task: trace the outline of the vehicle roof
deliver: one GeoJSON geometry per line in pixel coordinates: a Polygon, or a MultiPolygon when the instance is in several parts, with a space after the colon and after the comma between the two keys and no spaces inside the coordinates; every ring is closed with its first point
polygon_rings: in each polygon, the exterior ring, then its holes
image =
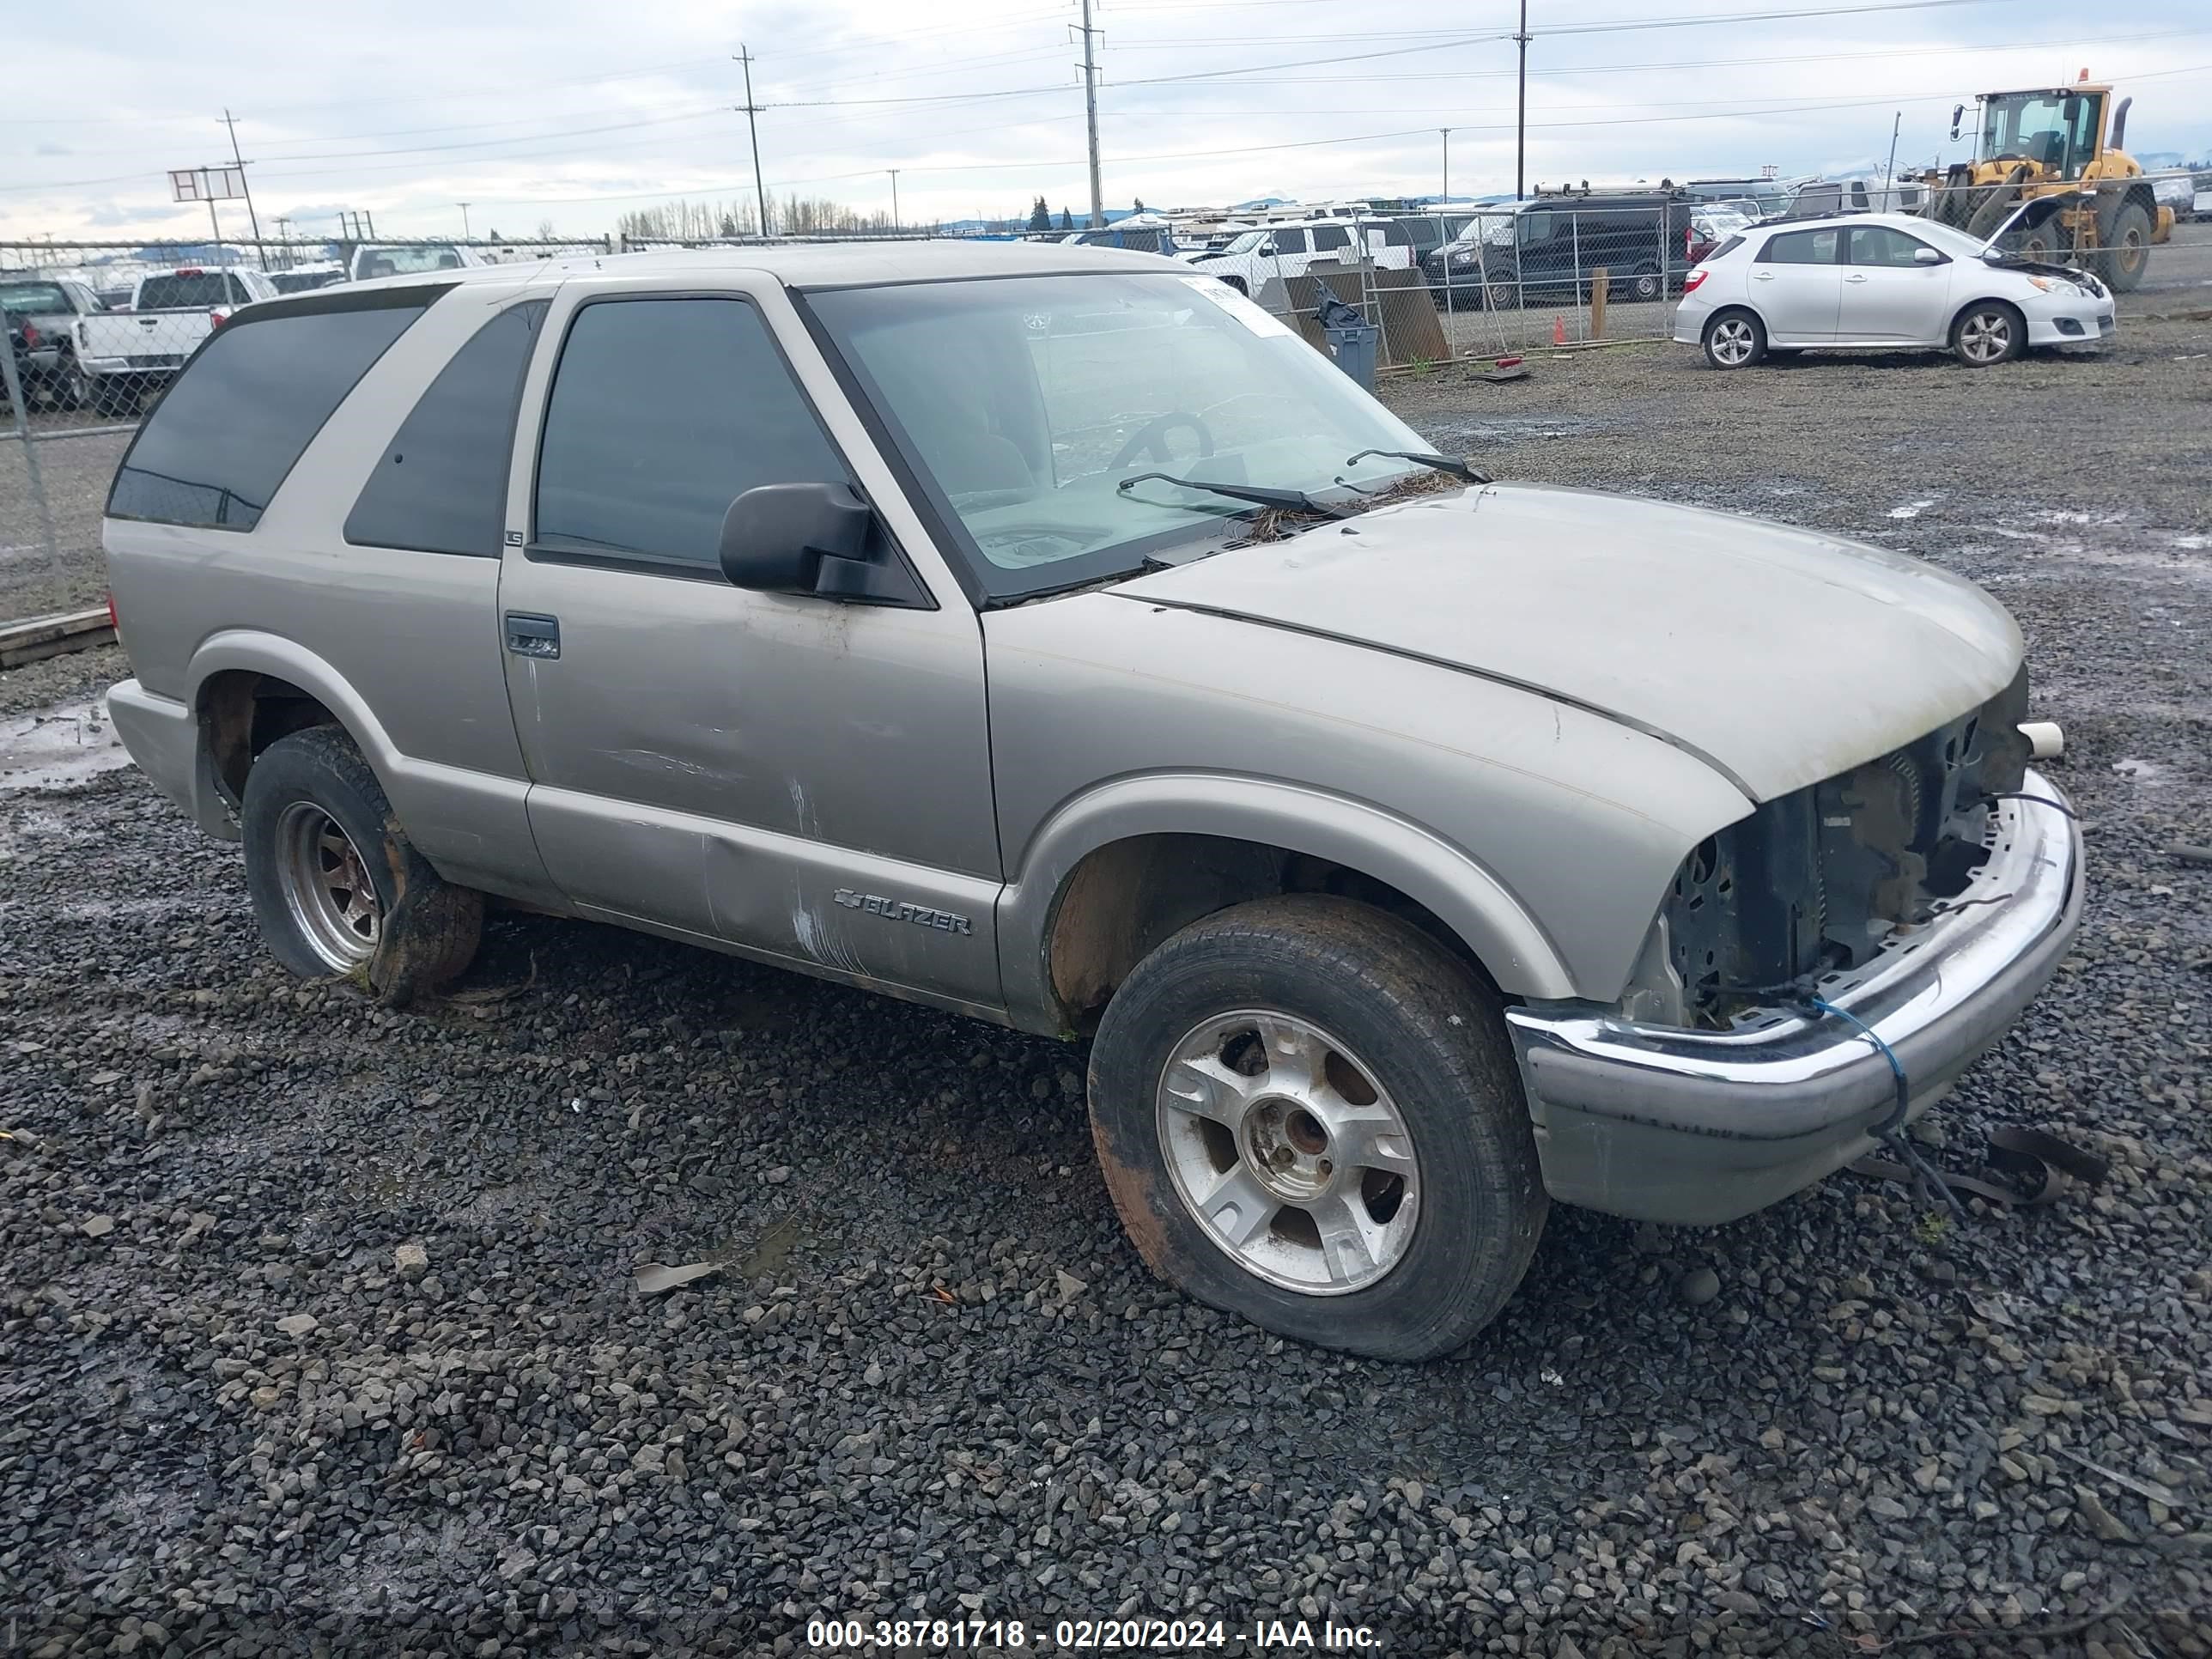
{"type": "Polygon", "coordinates": [[[1182,262],[1167,257],[1094,245],[1048,243],[965,241],[949,240],[916,242],[771,245],[572,256],[380,277],[347,285],[351,289],[449,283],[508,283],[535,276],[609,274],[703,277],[713,274],[763,273],[787,286],[802,289],[959,280],[1005,276],[1188,270],[1182,262]]]}

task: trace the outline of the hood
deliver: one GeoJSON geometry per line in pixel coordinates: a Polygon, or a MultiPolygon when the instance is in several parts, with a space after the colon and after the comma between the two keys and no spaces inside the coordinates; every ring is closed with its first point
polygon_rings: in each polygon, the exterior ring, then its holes
{"type": "Polygon", "coordinates": [[[1512,484],[1435,495],[1137,579],[1108,591],[1132,601],[1182,607],[1337,639],[1526,688],[1650,733],[1706,761],[1755,801],[1787,793],[1881,756],[1979,706],[2010,684],[2022,659],[2022,640],[2009,614],[1974,585],[1899,554],[1764,520],[1598,492],[1512,484]]]}

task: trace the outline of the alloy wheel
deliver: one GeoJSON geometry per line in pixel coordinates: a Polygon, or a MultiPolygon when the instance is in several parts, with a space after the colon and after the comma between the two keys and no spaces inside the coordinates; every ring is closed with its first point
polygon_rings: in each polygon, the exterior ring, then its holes
{"type": "Polygon", "coordinates": [[[1960,348],[1963,355],[1976,364],[1997,362],[2008,354],[2012,343],[2012,326],[2009,318],[1999,312],[1982,311],[1969,316],[1960,326],[1960,348]]]}
{"type": "Polygon", "coordinates": [[[1749,360],[1754,348],[1755,337],[1751,324],[1741,318],[1729,318],[1716,325],[1711,334],[1711,346],[1714,357],[1730,367],[1738,366],[1749,360]]]}
{"type": "Polygon", "coordinates": [[[1209,1018],[1178,1042],[1162,1071],[1157,1091],[1157,1129],[1176,1191],[1212,1241],[1243,1269],[1270,1283],[1309,1295],[1341,1295],[1370,1285],[1396,1267],[1413,1240],[1421,1194],[1416,1149],[1404,1118],[1366,1066],[1327,1031],[1303,1018],[1274,1010],[1241,1010],[1209,1018]]]}

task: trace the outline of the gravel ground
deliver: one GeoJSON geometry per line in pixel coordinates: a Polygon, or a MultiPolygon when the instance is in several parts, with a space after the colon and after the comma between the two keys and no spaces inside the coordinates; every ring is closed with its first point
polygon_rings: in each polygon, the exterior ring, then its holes
{"type": "MultiPolygon", "coordinates": [[[[1497,387],[1447,371],[1389,389],[1415,425],[1506,474],[1715,503],[1880,539],[1990,583],[2028,633],[2039,714],[2068,728],[2057,776],[2090,821],[2093,902],[2080,945],[2050,994],[1929,1121],[1939,1157],[1970,1168],[1992,1126],[2030,1121],[2113,1155],[2112,1180],[2050,1207],[1947,1224],[1850,1176],[1729,1227],[1668,1232],[1558,1210],[1525,1287],[1495,1328],[1453,1361],[1394,1368],[1285,1346],[1154,1285],[1121,1238],[1091,1160],[1077,1051],[642,938],[530,916],[501,919],[459,997],[401,1017],[368,1006],[344,983],[299,987],[255,950],[236,850],[198,838],[131,772],[0,802],[0,1653],[799,1651],[811,1616],[1021,1618],[1044,1649],[1054,1619],[1139,1613],[1224,1618],[1232,1651],[1256,1618],[1367,1624],[1401,1654],[1501,1652],[1590,1659],[1699,1653],[2212,1655],[2212,1131],[2206,1123],[2212,876],[2161,849],[2212,839],[2212,534],[2203,474],[2212,325],[2145,325],[2106,355],[1972,374],[1934,359],[1842,360],[1722,377],[1670,348],[1538,358],[1531,381],[1497,387]],[[708,1261],[717,1273],[641,1298],[635,1267],[708,1261]]],[[[26,669],[23,696],[60,701],[113,671],[111,656],[26,669]]]]}

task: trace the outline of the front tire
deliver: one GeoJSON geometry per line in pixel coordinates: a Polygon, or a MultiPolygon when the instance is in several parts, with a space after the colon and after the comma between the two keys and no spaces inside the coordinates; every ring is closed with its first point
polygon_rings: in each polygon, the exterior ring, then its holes
{"type": "Polygon", "coordinates": [[[1765,331],[1759,319],[1750,312],[1737,309],[1718,313],[1708,322],[1702,334],[1703,349],[1710,365],[1717,370],[1728,371],[1753,367],[1765,356],[1767,349],[1765,331]]]}
{"type": "Polygon", "coordinates": [[[2024,316],[2012,306],[2000,301],[1981,301],[1967,307],[1954,321],[1950,336],[1951,349],[1960,362],[1973,368],[1987,368],[2014,360],[2022,355],[2027,338],[2024,316]]]}
{"type": "Polygon", "coordinates": [[[1657,300],[1662,295],[1662,282],[1661,273],[1656,266],[1639,267],[1632,276],[1630,283],[1631,297],[1637,302],[1646,302],[1657,300]]]}
{"type": "Polygon", "coordinates": [[[2129,292],[2139,288],[2146,271],[2152,233],[2151,218],[2139,203],[2124,203],[2112,216],[2109,228],[2100,226],[2100,240],[2106,248],[2100,260],[2106,283],[2116,292],[2129,292]]]}
{"type": "Polygon", "coordinates": [[[1200,1299],[1288,1338],[1380,1358],[1419,1360],[1459,1348],[1493,1319],[1522,1279],[1549,1209],[1526,1106],[1497,998],[1471,969],[1407,921],[1347,899],[1300,894],[1243,904],[1191,924],[1138,964],[1109,1004],[1091,1051],[1089,1093],[1094,1136],[1108,1187],[1130,1238],[1155,1273],[1200,1299]]]}
{"type": "Polygon", "coordinates": [[[349,738],[339,728],[322,725],[292,733],[268,745],[248,772],[240,817],[247,885],[257,921],[270,951],[286,969],[304,979],[362,973],[382,1000],[398,1006],[459,976],[474,957],[481,935],[482,894],[445,882],[406,838],[375,775],[349,738]]]}

